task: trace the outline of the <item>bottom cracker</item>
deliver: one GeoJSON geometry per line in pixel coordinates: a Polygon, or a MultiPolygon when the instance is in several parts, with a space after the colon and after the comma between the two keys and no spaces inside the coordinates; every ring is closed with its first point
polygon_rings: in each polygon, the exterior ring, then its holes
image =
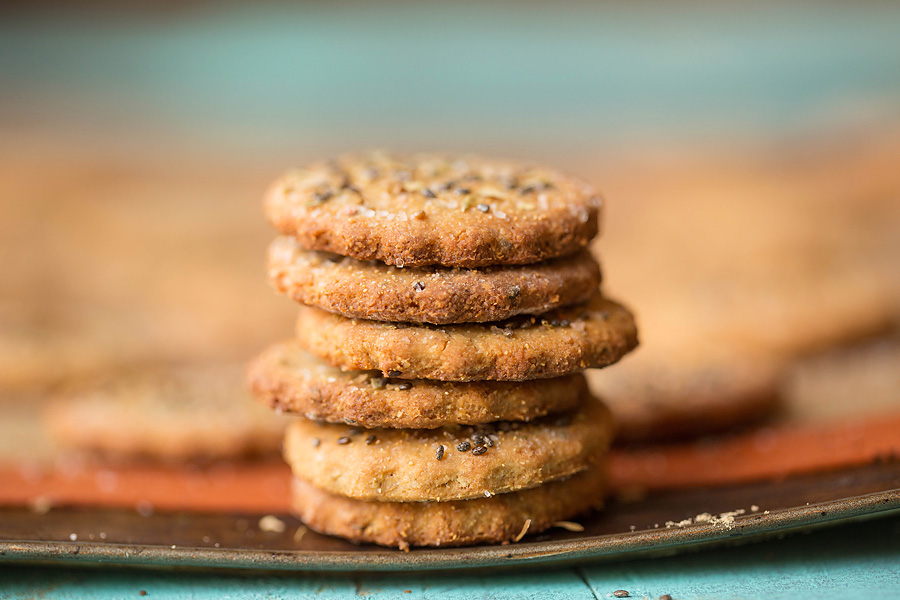
{"type": "Polygon", "coordinates": [[[548,483],[532,489],[471,500],[443,502],[368,502],[337,495],[317,488],[308,482],[295,478],[293,482],[293,510],[308,527],[320,533],[342,537],[354,542],[367,542],[408,550],[410,546],[456,546],[517,541],[525,534],[539,533],[563,521],[603,506],[608,478],[604,464],[565,480],[548,483]]]}

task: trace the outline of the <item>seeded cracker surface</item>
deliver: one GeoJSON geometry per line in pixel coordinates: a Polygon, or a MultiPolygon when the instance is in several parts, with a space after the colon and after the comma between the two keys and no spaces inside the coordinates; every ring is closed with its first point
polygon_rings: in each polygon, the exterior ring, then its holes
{"type": "Polygon", "coordinates": [[[362,261],[328,253],[304,250],[296,240],[281,236],[270,245],[268,256],[268,275],[274,288],[300,302],[349,317],[388,321],[423,322],[437,324],[497,321],[521,314],[539,314],[558,307],[582,303],[588,300],[600,284],[600,267],[587,250],[564,258],[528,265],[465,269],[441,267],[398,268],[374,261],[362,261]]]}
{"type": "Polygon", "coordinates": [[[386,378],[378,371],[341,371],[306,351],[294,340],[271,346],[251,363],[248,373],[249,386],[259,402],[283,412],[299,413],[309,419],[357,425],[368,428],[378,427],[424,429],[456,424],[470,425],[495,421],[529,421],[552,412],[560,412],[574,407],[584,395],[586,388],[585,376],[579,373],[559,378],[520,382],[474,382],[462,383],[427,380],[406,380],[386,378]]]}
{"type": "Polygon", "coordinates": [[[428,430],[383,429],[361,430],[342,425],[316,423],[303,419],[292,421],[285,436],[284,455],[295,476],[332,493],[360,500],[390,502],[442,501],[474,499],[529,488],[578,473],[595,464],[608,448],[612,435],[612,422],[608,409],[600,402],[588,396],[577,411],[528,423],[499,423],[473,427],[452,427],[428,430]]]}
{"type": "Polygon", "coordinates": [[[305,306],[301,307],[296,329],[297,337],[310,351],[336,366],[346,369],[378,370],[391,377],[433,379],[448,381],[496,380],[515,381],[563,376],[592,367],[603,367],[616,362],[637,345],[637,331],[632,315],[622,306],[601,296],[598,292],[588,304],[559,309],[537,317],[520,316],[507,321],[487,324],[462,324],[437,327],[350,319],[305,306]]]}
{"type": "Polygon", "coordinates": [[[469,156],[454,157],[426,154],[403,156],[374,152],[363,155],[349,155],[286,173],[269,188],[264,204],[267,217],[281,233],[295,237],[304,249],[327,251],[364,260],[378,260],[394,266],[442,265],[456,267],[526,264],[573,254],[586,247],[598,230],[601,199],[587,184],[551,169],[469,156]]]}
{"type": "Polygon", "coordinates": [[[300,518],[313,530],[359,542],[369,542],[406,549],[410,546],[457,546],[481,543],[496,543],[515,540],[529,521],[526,532],[532,534],[546,530],[556,522],[573,518],[589,510],[602,508],[607,479],[599,465],[584,473],[530,489],[486,498],[451,502],[365,502],[329,493],[299,479],[294,480],[293,507],[300,518]]]}

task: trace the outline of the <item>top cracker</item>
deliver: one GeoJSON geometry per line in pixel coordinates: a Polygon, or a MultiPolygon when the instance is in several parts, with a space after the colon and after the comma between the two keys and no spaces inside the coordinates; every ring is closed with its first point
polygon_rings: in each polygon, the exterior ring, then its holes
{"type": "Polygon", "coordinates": [[[310,168],[289,171],[271,186],[264,201],[267,218],[281,233],[294,236],[305,249],[327,251],[364,260],[378,260],[398,267],[433,265],[468,268],[506,264],[526,264],[572,254],[585,247],[597,233],[601,199],[587,184],[551,169],[477,157],[424,154],[401,156],[375,152],[361,155],[347,155],[331,161],[315,163],[310,168]]]}

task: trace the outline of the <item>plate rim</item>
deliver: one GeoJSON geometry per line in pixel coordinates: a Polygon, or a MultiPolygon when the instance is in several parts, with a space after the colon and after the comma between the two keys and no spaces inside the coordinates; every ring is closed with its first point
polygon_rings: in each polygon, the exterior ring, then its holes
{"type": "Polygon", "coordinates": [[[336,572],[341,571],[374,572],[474,569],[625,559],[656,554],[665,554],[724,543],[758,539],[780,534],[840,524],[848,521],[900,513],[900,487],[871,493],[799,506],[736,516],[733,523],[694,523],[687,525],[548,541],[537,541],[518,544],[451,548],[415,549],[407,553],[391,549],[380,549],[364,553],[346,551],[275,550],[124,544],[89,542],[0,540],[0,563],[55,563],[217,569],[336,572]]]}

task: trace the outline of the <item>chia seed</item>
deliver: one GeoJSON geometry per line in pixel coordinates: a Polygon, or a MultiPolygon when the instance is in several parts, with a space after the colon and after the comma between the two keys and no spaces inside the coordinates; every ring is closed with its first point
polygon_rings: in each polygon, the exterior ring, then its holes
{"type": "Polygon", "coordinates": [[[467,441],[463,441],[457,445],[457,450],[461,452],[467,452],[471,447],[471,443],[467,441]]]}
{"type": "Polygon", "coordinates": [[[443,445],[439,445],[436,450],[436,460],[440,461],[443,458],[445,450],[445,446],[443,445]]]}
{"type": "Polygon", "coordinates": [[[476,446],[472,451],[472,454],[477,456],[483,454],[487,451],[487,447],[482,445],[478,445],[480,446],[476,446]]]}
{"type": "Polygon", "coordinates": [[[351,438],[346,436],[343,436],[339,438],[338,437],[337,444],[342,445],[346,445],[350,443],[351,442],[351,438]]]}

